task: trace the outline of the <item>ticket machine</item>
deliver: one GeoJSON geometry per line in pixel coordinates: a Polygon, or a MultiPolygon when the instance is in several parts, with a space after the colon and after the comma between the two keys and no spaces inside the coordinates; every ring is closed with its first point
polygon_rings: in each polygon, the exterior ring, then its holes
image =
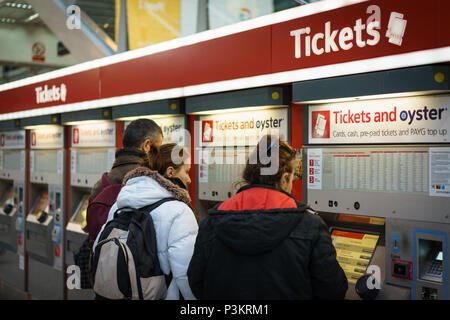
{"type": "Polygon", "coordinates": [[[449,82],[436,81],[436,74],[441,72],[447,80],[449,75],[449,66],[426,66],[402,70],[394,70],[367,75],[349,76],[294,84],[294,101],[302,102],[304,114],[304,158],[307,164],[304,169],[305,180],[303,186],[308,204],[318,211],[329,227],[338,260],[345,272],[349,282],[348,299],[360,299],[354,290],[358,280],[363,274],[370,274],[372,286],[376,281],[380,284],[377,299],[449,299],[448,264],[448,252],[450,229],[450,107],[449,82]],[[357,97],[358,91],[382,96],[357,97]],[[333,95],[338,100],[330,100],[333,95]]]}
{"type": "Polygon", "coordinates": [[[186,111],[196,117],[194,137],[195,141],[195,159],[197,166],[197,189],[196,210],[201,219],[206,217],[208,210],[218,202],[227,200],[235,194],[239,186],[240,178],[250,151],[256,146],[262,136],[270,133],[278,135],[285,141],[290,141],[289,123],[290,111],[289,103],[291,90],[287,87],[266,87],[254,89],[186,98],[186,111]]]}
{"type": "Polygon", "coordinates": [[[23,293],[26,291],[25,274],[25,254],[24,247],[25,243],[24,234],[26,200],[26,189],[25,184],[26,174],[25,167],[26,155],[25,150],[26,142],[26,135],[25,130],[16,130],[14,131],[4,131],[0,132],[0,279],[23,293]]]}
{"type": "MultiPolygon", "coordinates": [[[[102,120],[100,121],[79,121],[75,123],[71,122],[65,123],[70,125],[70,180],[68,206],[69,210],[68,223],[66,227],[66,248],[65,263],[68,268],[75,264],[74,258],[74,254],[81,246],[88,236],[86,225],[86,214],[89,201],[89,196],[92,188],[101,177],[104,172],[108,172],[111,168],[115,158],[116,146],[116,122],[102,120]]],[[[92,290],[88,289],[84,289],[79,286],[80,282],[76,281],[68,287],[67,295],[67,299],[71,300],[84,299],[93,299],[94,295],[92,290]]],[[[73,119],[69,115],[68,120],[73,119]]],[[[68,274],[69,277],[74,275],[68,274]]]]}
{"type": "Polygon", "coordinates": [[[30,184],[29,188],[31,209],[26,218],[26,251],[29,257],[28,280],[28,290],[33,298],[59,300],[64,299],[65,281],[65,275],[63,267],[64,251],[64,242],[65,210],[64,206],[65,200],[65,168],[64,127],[57,125],[50,125],[30,129],[30,145],[29,170],[30,184]]]}

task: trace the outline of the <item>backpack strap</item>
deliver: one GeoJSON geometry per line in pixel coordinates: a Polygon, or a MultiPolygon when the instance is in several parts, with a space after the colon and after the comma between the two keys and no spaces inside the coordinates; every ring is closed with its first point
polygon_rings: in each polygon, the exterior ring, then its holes
{"type": "Polygon", "coordinates": [[[167,197],[169,198],[164,198],[154,203],[144,207],[138,209],[130,208],[132,207],[127,207],[121,208],[116,210],[114,214],[114,218],[117,218],[121,213],[125,214],[130,211],[138,211],[148,213],[152,212],[155,209],[164,203],[170,201],[176,201],[176,199],[172,197],[167,197]]]}
{"type": "Polygon", "coordinates": [[[149,213],[153,211],[155,209],[161,205],[166,202],[172,201],[176,201],[177,200],[173,197],[167,197],[169,198],[164,198],[150,205],[143,207],[137,210],[149,213]]]}

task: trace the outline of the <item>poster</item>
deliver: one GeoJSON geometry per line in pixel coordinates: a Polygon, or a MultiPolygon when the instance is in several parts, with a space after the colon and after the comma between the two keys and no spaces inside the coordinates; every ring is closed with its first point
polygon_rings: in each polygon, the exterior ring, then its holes
{"type": "Polygon", "coordinates": [[[308,149],[308,153],[307,157],[308,165],[307,169],[308,171],[308,189],[322,189],[322,149],[308,149]]]}
{"type": "Polygon", "coordinates": [[[261,16],[273,13],[274,11],[273,0],[209,0],[208,7],[208,16],[210,25],[210,29],[213,29],[251,19],[261,16]]]}
{"type": "Polygon", "coordinates": [[[139,48],[180,37],[181,32],[180,27],[181,23],[180,4],[180,0],[136,0],[132,1],[127,1],[127,13],[128,37],[130,50],[139,48]]]}
{"type": "Polygon", "coordinates": [[[450,147],[445,148],[430,148],[429,156],[430,170],[429,174],[430,178],[430,182],[429,187],[430,196],[450,197],[450,147]]]}

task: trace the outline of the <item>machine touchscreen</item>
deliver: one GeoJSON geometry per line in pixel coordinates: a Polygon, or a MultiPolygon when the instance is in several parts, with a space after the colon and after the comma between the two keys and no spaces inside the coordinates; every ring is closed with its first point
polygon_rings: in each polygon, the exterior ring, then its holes
{"type": "Polygon", "coordinates": [[[40,196],[36,201],[34,206],[31,212],[32,215],[36,216],[36,219],[40,222],[41,222],[45,221],[48,215],[49,196],[49,192],[43,192],[40,196]]]}
{"type": "Polygon", "coordinates": [[[355,284],[358,279],[365,274],[367,268],[371,260],[379,239],[379,235],[360,232],[349,231],[338,229],[333,229],[331,235],[332,241],[337,253],[337,260],[344,271],[349,282],[355,284]]]}
{"type": "Polygon", "coordinates": [[[10,214],[13,209],[14,201],[14,191],[12,187],[5,192],[5,193],[2,199],[1,198],[0,209],[6,214],[10,214]]]}
{"type": "Polygon", "coordinates": [[[87,208],[89,203],[89,197],[88,195],[84,195],[71,218],[70,222],[72,222],[76,223],[80,225],[82,229],[85,229],[87,224],[86,219],[87,212],[87,208]]]}

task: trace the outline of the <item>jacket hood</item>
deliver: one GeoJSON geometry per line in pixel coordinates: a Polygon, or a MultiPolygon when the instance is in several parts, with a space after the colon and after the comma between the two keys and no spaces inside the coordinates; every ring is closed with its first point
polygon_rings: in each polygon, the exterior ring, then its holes
{"type": "Polygon", "coordinates": [[[164,198],[173,197],[177,200],[189,204],[191,201],[188,191],[181,188],[164,177],[157,172],[145,167],[138,167],[126,174],[123,181],[124,186],[121,190],[117,199],[117,205],[119,209],[125,207],[140,208],[154,203],[164,198]]]}
{"type": "Polygon", "coordinates": [[[302,205],[291,196],[283,192],[268,187],[256,186],[251,186],[242,190],[237,195],[212,209],[210,212],[210,222],[215,228],[218,239],[227,246],[238,253],[249,255],[257,255],[271,250],[278,246],[293,230],[296,227],[305,211],[306,206],[302,205]]]}

